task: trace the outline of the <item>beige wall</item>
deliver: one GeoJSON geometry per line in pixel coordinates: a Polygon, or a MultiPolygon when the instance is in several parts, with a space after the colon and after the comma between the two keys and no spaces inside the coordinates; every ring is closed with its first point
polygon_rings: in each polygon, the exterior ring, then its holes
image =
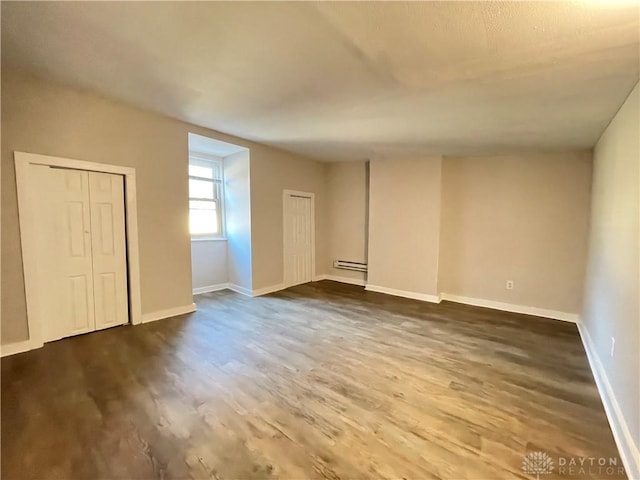
{"type": "MultiPolygon", "coordinates": [[[[638,458],[640,443],[640,341],[639,283],[640,241],[639,233],[640,211],[639,179],[640,149],[640,86],[636,86],[601,138],[594,149],[594,167],[591,212],[591,224],[584,308],[582,316],[583,325],[592,340],[597,355],[611,386],[623,417],[635,446],[635,453],[630,449],[626,453],[627,458],[638,458]],[[611,337],[615,337],[615,355],[610,355],[611,337]]],[[[636,462],[636,472],[628,478],[639,478],[640,473],[636,462]]]]}
{"type": "Polygon", "coordinates": [[[337,162],[328,164],[327,171],[327,218],[328,222],[327,257],[326,270],[329,275],[355,280],[364,281],[365,273],[333,268],[333,260],[339,259],[365,263],[367,259],[367,239],[366,233],[368,185],[367,162],[337,162]]]}
{"type": "MultiPolygon", "coordinates": [[[[192,303],[187,171],[188,159],[188,131],[251,148],[251,159],[256,165],[257,179],[265,185],[257,189],[255,206],[260,214],[265,213],[252,237],[259,245],[254,266],[255,277],[269,282],[275,277],[282,279],[282,192],[277,188],[312,189],[322,191],[324,166],[314,161],[159,115],[126,106],[98,96],[20,75],[2,68],[2,246],[1,257],[2,321],[1,328],[2,344],[25,340],[28,336],[19,233],[13,155],[14,150],[135,167],[137,172],[142,306],[143,314],[186,305],[192,303]],[[286,181],[261,180],[266,175],[270,178],[282,175],[286,181]],[[281,260],[273,265],[273,255],[281,260]]],[[[318,205],[320,218],[324,217],[324,197],[320,192],[318,205]]]]}
{"type": "Polygon", "coordinates": [[[228,282],[227,261],[227,242],[223,240],[196,240],[191,242],[192,289],[194,289],[227,283],[228,282]]]}
{"type": "Polygon", "coordinates": [[[326,213],[325,182],[326,164],[312,161],[303,162],[295,155],[252,147],[250,171],[251,195],[253,290],[282,285],[283,281],[283,190],[288,189],[315,193],[316,236],[316,276],[325,273],[325,249],[324,240],[326,233],[325,223],[326,213]]]}
{"type": "Polygon", "coordinates": [[[252,225],[250,195],[250,151],[242,151],[224,158],[226,227],[228,251],[228,281],[233,285],[249,291],[252,289],[252,245],[251,241],[252,225]]]}
{"type": "Polygon", "coordinates": [[[368,280],[369,285],[429,295],[438,295],[438,258],[440,230],[441,156],[410,159],[371,160],[370,165],[369,203],[368,280]]]}
{"type": "Polygon", "coordinates": [[[578,314],[581,304],[586,252],[592,155],[588,152],[566,152],[568,153],[489,157],[445,158],[443,170],[442,224],[440,262],[440,289],[442,293],[578,314]],[[514,282],[513,290],[506,290],[507,279],[514,282]]]}
{"type": "Polygon", "coordinates": [[[136,167],[140,252],[142,311],[146,313],[192,304],[187,199],[187,126],[169,119],[129,108],[91,95],[13,75],[3,70],[2,79],[2,343],[28,339],[18,220],[13,151],[22,151],[127,166],[136,167]]]}

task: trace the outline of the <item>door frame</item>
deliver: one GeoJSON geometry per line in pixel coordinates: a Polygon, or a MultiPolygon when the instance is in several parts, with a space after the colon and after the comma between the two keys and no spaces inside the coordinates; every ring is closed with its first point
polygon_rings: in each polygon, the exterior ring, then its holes
{"type": "Polygon", "coordinates": [[[284,188],[282,198],[283,202],[282,206],[283,216],[282,215],[283,225],[282,229],[283,233],[283,275],[282,279],[284,287],[285,288],[292,286],[285,283],[286,260],[285,251],[285,243],[284,239],[286,234],[285,230],[286,226],[285,221],[286,197],[291,195],[300,197],[309,198],[311,202],[311,282],[315,281],[316,275],[316,252],[315,229],[315,193],[307,192],[285,189],[284,188]]]}
{"type": "Polygon", "coordinates": [[[15,151],[14,156],[20,231],[29,338],[29,349],[39,348],[43,346],[42,325],[38,312],[39,293],[35,279],[38,267],[35,255],[36,250],[34,242],[36,233],[37,212],[35,206],[36,193],[33,184],[29,180],[31,167],[35,165],[57,167],[96,172],[116,174],[124,176],[125,194],[125,231],[127,250],[128,302],[130,324],[142,324],[137,211],[135,168],[22,152],[15,151]]]}

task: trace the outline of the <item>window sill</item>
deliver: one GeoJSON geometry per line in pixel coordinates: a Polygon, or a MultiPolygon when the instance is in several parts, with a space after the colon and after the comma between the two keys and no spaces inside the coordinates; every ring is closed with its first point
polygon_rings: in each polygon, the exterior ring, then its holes
{"type": "Polygon", "coordinates": [[[203,236],[205,237],[191,237],[191,241],[194,242],[200,242],[219,241],[227,241],[227,237],[209,237],[203,236]]]}

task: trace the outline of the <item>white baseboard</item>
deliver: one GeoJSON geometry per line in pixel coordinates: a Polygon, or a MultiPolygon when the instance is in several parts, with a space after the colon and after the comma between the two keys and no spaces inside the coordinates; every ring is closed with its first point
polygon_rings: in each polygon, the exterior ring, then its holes
{"type": "Polygon", "coordinates": [[[211,285],[202,287],[198,287],[193,289],[193,295],[212,292],[221,290],[229,288],[229,284],[227,283],[220,283],[222,284],[211,285]]]}
{"type": "Polygon", "coordinates": [[[254,290],[251,292],[251,296],[254,297],[265,295],[271,293],[282,290],[286,288],[283,283],[270,286],[259,289],[254,290]]]}
{"type": "Polygon", "coordinates": [[[44,345],[41,343],[35,344],[30,340],[24,340],[26,341],[15,342],[7,344],[0,345],[0,356],[3,357],[25,352],[34,349],[40,348],[44,345]]]}
{"type": "Polygon", "coordinates": [[[283,284],[278,284],[253,290],[250,290],[245,287],[243,287],[233,284],[228,284],[227,288],[237,293],[247,296],[252,297],[256,297],[282,290],[286,288],[283,284]]]}
{"type": "Polygon", "coordinates": [[[595,349],[594,344],[586,327],[579,320],[577,324],[580,335],[591,369],[599,393],[604,406],[605,412],[628,477],[631,480],[635,480],[640,479],[640,453],[639,446],[635,444],[616,398],[601,361],[595,349]]]}
{"type": "Polygon", "coordinates": [[[506,303],[482,299],[473,298],[441,293],[441,299],[449,301],[499,310],[542,317],[565,321],[573,323],[577,323],[578,319],[578,314],[570,313],[527,306],[506,303]]]}
{"type": "MultiPolygon", "coordinates": [[[[142,315],[142,323],[146,323],[158,320],[175,316],[194,312],[196,308],[195,302],[190,305],[163,310],[145,314],[142,315]]],[[[43,343],[36,343],[31,340],[26,340],[24,341],[16,342],[3,345],[0,346],[0,356],[3,357],[21,353],[43,347],[43,343]]]]}
{"type": "Polygon", "coordinates": [[[251,290],[241,286],[230,283],[229,283],[227,288],[237,293],[248,296],[253,296],[251,290]]]}
{"type": "Polygon", "coordinates": [[[353,278],[334,275],[327,274],[322,276],[321,280],[329,280],[338,282],[348,284],[359,286],[365,286],[367,282],[363,279],[353,278]]]}
{"type": "Polygon", "coordinates": [[[402,290],[393,289],[385,287],[374,285],[368,284],[365,286],[365,290],[375,292],[387,294],[401,297],[424,301],[432,303],[440,303],[441,299],[439,295],[434,295],[402,290]]]}
{"type": "Polygon", "coordinates": [[[340,276],[336,275],[324,274],[315,276],[313,282],[324,280],[329,280],[347,284],[355,285],[360,286],[365,286],[367,282],[363,279],[360,279],[340,276]]]}
{"type": "Polygon", "coordinates": [[[146,323],[163,319],[180,315],[191,313],[196,311],[196,303],[191,303],[193,304],[158,311],[145,314],[142,315],[142,323],[146,323]]]}
{"type": "Polygon", "coordinates": [[[228,289],[246,296],[253,297],[261,296],[281,290],[285,288],[283,284],[278,284],[254,290],[251,290],[245,287],[230,283],[219,284],[193,289],[193,295],[228,289]]]}

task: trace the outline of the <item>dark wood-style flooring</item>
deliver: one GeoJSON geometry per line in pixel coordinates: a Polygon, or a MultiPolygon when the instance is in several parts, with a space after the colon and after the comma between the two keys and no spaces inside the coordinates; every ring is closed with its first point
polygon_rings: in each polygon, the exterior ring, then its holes
{"type": "Polygon", "coordinates": [[[539,478],[606,478],[594,471],[559,474],[558,457],[617,457],[617,451],[575,325],[562,322],[445,302],[436,305],[368,292],[358,287],[326,281],[300,286],[256,299],[225,291],[197,296],[198,312],[135,327],[125,326],[47,344],[44,348],[2,359],[1,461],[2,479],[113,479],[182,478],[256,479],[260,478],[533,479],[522,471],[523,455],[542,450],[554,458],[554,473],[539,478]]]}

